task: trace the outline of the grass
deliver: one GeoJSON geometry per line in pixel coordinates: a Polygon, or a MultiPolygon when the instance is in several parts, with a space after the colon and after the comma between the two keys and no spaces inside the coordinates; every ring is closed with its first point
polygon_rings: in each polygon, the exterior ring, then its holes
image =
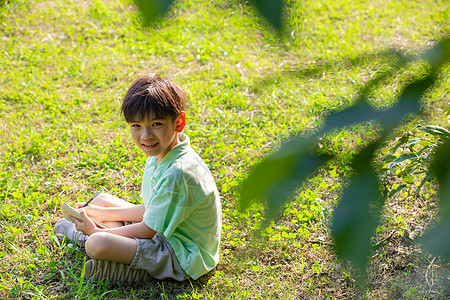
{"type": "MultiPolygon", "coordinates": [[[[331,211],[351,170],[345,166],[358,147],[377,134],[376,128],[361,126],[325,137],[321,147],[341,154],[341,163],[329,166],[313,177],[288,206],[281,219],[258,235],[263,211],[257,204],[249,212],[241,213],[236,210],[239,185],[255,164],[291,135],[315,130],[327,112],[349,105],[362,85],[377,74],[390,71],[392,57],[374,54],[398,46],[403,53],[412,55],[450,32],[449,4],[445,1],[430,0],[410,1],[353,1],[351,5],[341,1],[287,1],[289,22],[281,44],[259,21],[250,7],[230,1],[182,1],[154,29],[142,30],[133,6],[126,0],[94,1],[0,1],[0,51],[0,129],[0,298],[21,299],[69,299],[80,298],[121,299],[219,299],[372,298],[389,299],[444,298],[448,296],[446,262],[421,251],[409,238],[421,233],[437,214],[435,186],[427,184],[417,196],[413,188],[404,190],[388,201],[376,237],[376,242],[392,235],[374,251],[367,284],[358,284],[348,264],[336,260],[330,246],[329,224],[331,211]],[[215,270],[196,281],[182,283],[153,281],[141,284],[88,284],[81,281],[85,253],[70,243],[59,244],[53,233],[53,225],[61,216],[60,203],[82,201],[103,185],[112,193],[131,201],[138,201],[142,169],[145,158],[134,146],[119,112],[120,101],[129,85],[137,74],[151,71],[169,74],[187,90],[190,101],[187,131],[195,148],[211,168],[221,194],[224,216],[221,261],[215,270]]],[[[425,101],[427,123],[449,127],[448,115],[442,114],[449,101],[450,80],[447,67],[425,101]]],[[[373,105],[382,108],[390,105],[407,75],[421,72],[420,65],[412,64],[406,73],[398,74],[386,85],[372,94],[373,105]]],[[[402,183],[391,177],[388,189],[402,183]]]]}

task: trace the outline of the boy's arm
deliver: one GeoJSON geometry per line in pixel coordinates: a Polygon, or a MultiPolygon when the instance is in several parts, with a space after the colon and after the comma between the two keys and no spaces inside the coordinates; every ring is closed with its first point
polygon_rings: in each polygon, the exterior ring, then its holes
{"type": "Polygon", "coordinates": [[[148,239],[153,238],[153,237],[156,233],[156,231],[155,231],[149,227],[142,221],[141,222],[132,224],[130,225],[120,227],[108,229],[99,229],[98,231],[111,233],[131,238],[135,238],[148,239]]]}
{"type": "Polygon", "coordinates": [[[141,222],[143,219],[143,215],[145,211],[145,208],[143,204],[139,204],[128,207],[103,207],[95,205],[90,205],[85,208],[87,215],[94,219],[99,221],[103,223],[108,222],[118,221],[141,222]]]}
{"type": "Polygon", "coordinates": [[[98,228],[91,219],[88,218],[86,212],[82,210],[81,215],[81,219],[70,217],[74,222],[77,230],[79,230],[88,235],[98,232],[106,232],[114,234],[131,238],[138,238],[147,239],[152,238],[157,232],[149,227],[142,221],[138,223],[133,224],[114,228],[102,229],[98,228]]]}

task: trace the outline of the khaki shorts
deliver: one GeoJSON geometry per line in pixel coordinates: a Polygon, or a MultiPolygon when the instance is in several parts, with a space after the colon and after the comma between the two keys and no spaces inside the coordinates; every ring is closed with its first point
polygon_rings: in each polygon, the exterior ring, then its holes
{"type": "Polygon", "coordinates": [[[160,280],[167,279],[173,279],[179,281],[183,281],[188,277],[181,267],[177,259],[173,249],[169,242],[160,234],[156,233],[152,239],[144,239],[134,238],[137,242],[137,252],[130,266],[131,268],[140,269],[145,269],[153,277],[160,280]]]}

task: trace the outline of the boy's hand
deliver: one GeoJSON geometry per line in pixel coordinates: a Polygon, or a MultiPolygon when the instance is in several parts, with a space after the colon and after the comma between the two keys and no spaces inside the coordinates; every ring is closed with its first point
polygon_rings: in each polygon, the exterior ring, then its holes
{"type": "MultiPolygon", "coordinates": [[[[104,222],[105,221],[103,217],[104,217],[104,208],[100,206],[91,204],[83,208],[86,212],[88,216],[100,222],[104,222]]],[[[85,203],[75,203],[75,208],[81,212],[81,206],[85,203]]]]}
{"type": "Polygon", "coordinates": [[[81,210],[80,212],[81,216],[81,219],[76,218],[72,216],[69,216],[70,218],[75,224],[76,229],[83,232],[83,233],[87,235],[91,235],[96,232],[100,230],[91,219],[87,215],[85,210],[81,210]]]}

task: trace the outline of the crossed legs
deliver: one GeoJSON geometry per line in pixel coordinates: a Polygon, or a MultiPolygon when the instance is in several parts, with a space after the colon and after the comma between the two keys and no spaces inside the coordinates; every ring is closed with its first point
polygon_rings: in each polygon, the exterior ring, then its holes
{"type": "MultiPolygon", "coordinates": [[[[113,261],[130,265],[137,251],[137,243],[135,239],[121,236],[115,234],[103,232],[100,232],[90,235],[85,244],[85,249],[88,256],[95,259],[113,261]]],[[[131,207],[135,205],[126,201],[106,193],[102,193],[92,201],[92,204],[104,207],[131,207]]],[[[107,222],[106,224],[112,228],[117,227],[124,226],[124,222],[107,222]]]]}
{"type": "Polygon", "coordinates": [[[89,257],[100,260],[104,260],[113,261],[126,264],[131,264],[135,256],[137,249],[137,243],[135,239],[130,238],[117,235],[110,233],[93,233],[87,240],[85,244],[85,250],[89,257]]]}

